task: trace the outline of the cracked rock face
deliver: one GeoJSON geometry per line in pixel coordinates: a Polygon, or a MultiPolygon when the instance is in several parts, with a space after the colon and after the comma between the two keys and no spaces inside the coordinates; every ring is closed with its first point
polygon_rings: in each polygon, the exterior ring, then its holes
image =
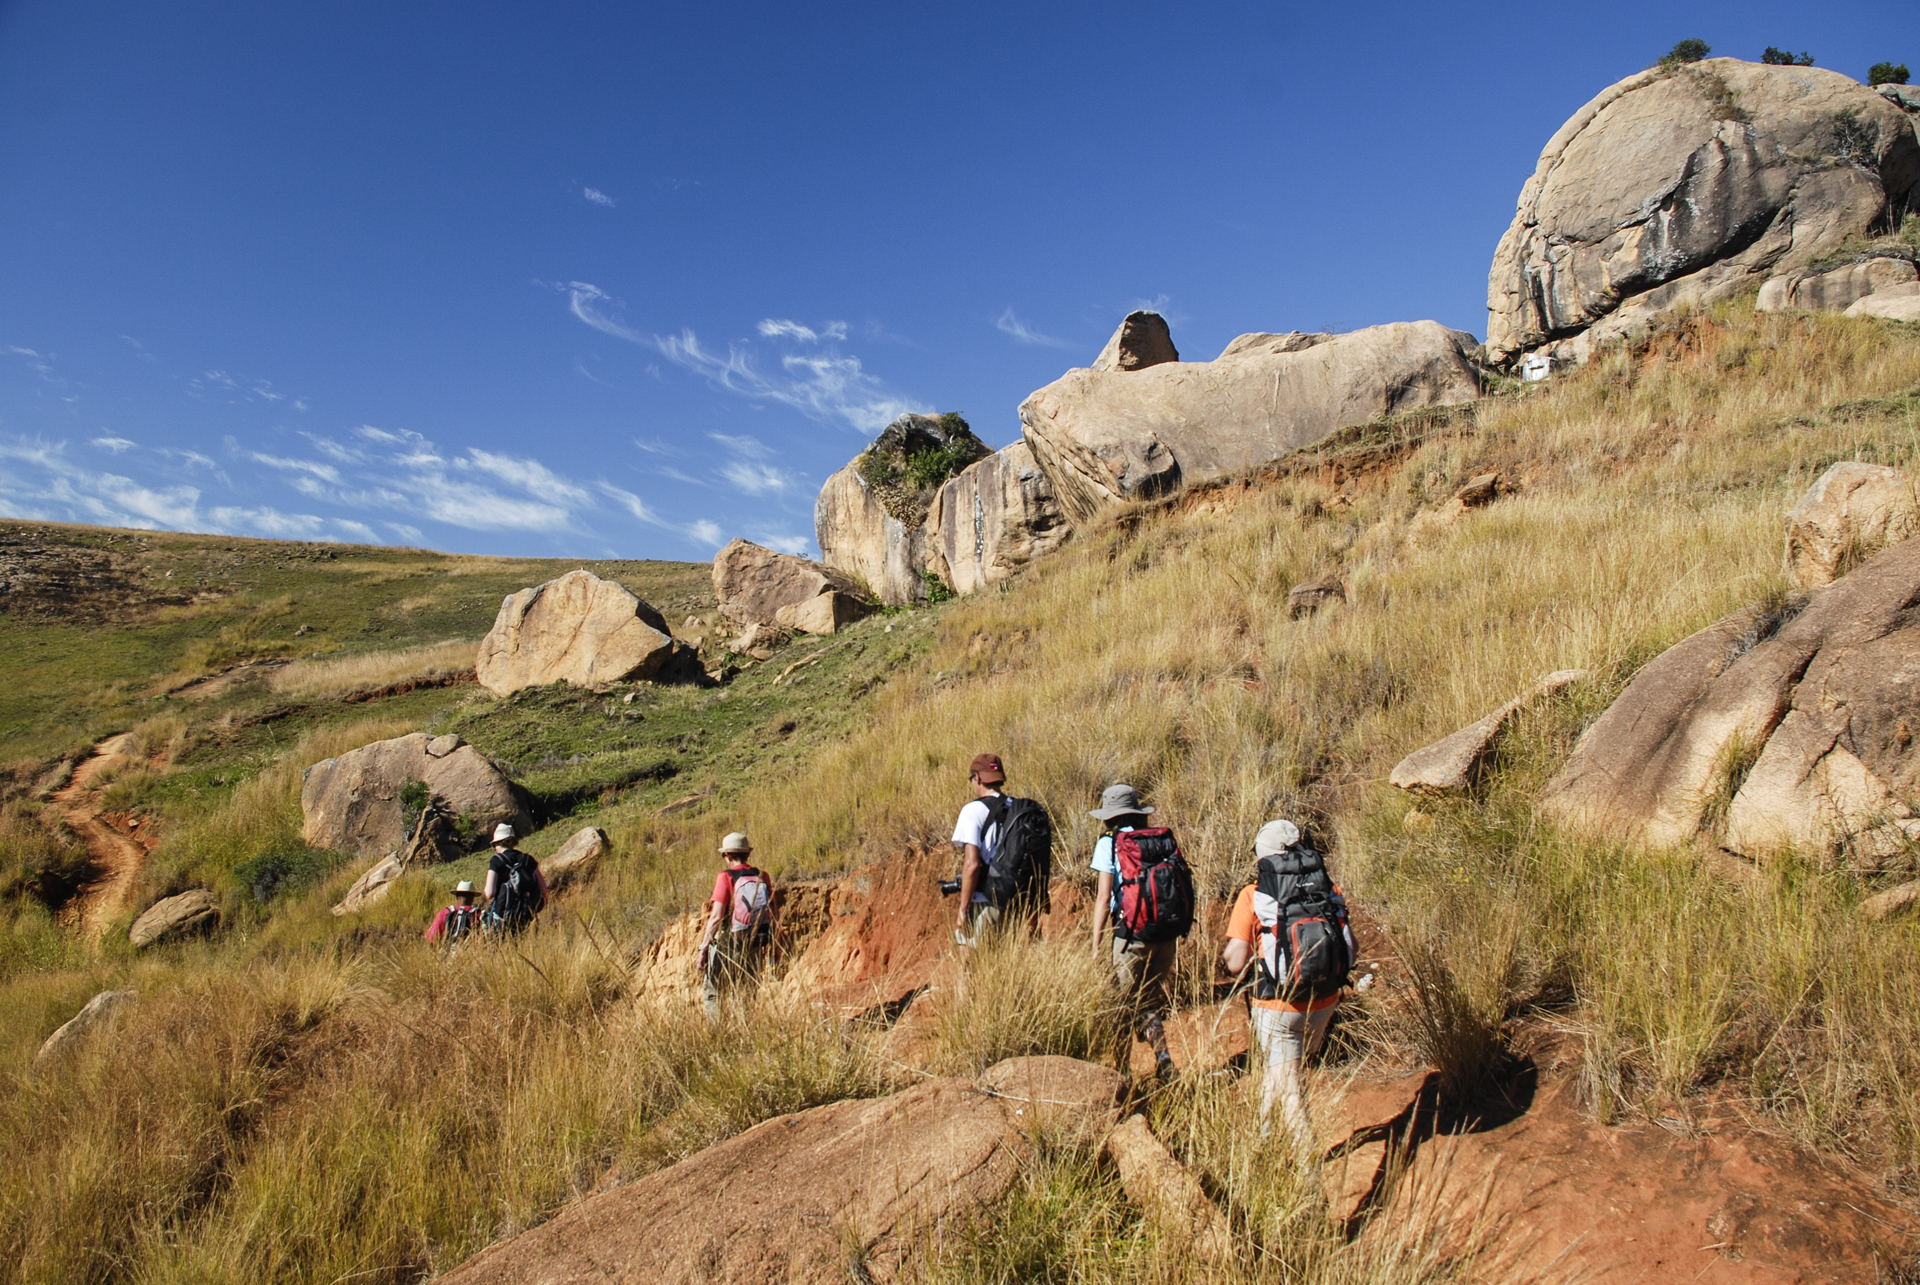
{"type": "Polygon", "coordinates": [[[1024,441],[1013,444],[972,465],[944,485],[929,512],[926,528],[932,544],[927,563],[959,594],[1004,582],[1028,563],[1058,548],[1071,532],[1054,496],[1052,485],[1024,441]]]}
{"type": "Polygon", "coordinates": [[[1497,361],[1560,340],[1576,339],[1576,355],[1680,303],[1704,304],[1726,298],[1779,272],[1806,267],[1909,208],[1920,184],[1920,145],[1905,107],[1840,74],[1819,68],[1766,66],[1729,59],[1711,59],[1677,68],[1649,70],[1615,84],[1582,108],[1551,139],[1520,196],[1516,216],[1497,248],[1489,275],[1488,352],[1497,361]]]}

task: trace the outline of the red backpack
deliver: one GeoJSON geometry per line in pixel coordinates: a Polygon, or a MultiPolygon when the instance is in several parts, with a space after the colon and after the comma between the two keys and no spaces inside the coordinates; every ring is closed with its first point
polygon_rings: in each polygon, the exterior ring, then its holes
{"type": "Polygon", "coordinates": [[[1164,942],[1185,936],[1192,927],[1196,899],[1191,872],[1170,829],[1162,827],[1119,831],[1113,835],[1114,858],[1119,870],[1120,915],[1116,933],[1126,939],[1145,942],[1164,942]]]}

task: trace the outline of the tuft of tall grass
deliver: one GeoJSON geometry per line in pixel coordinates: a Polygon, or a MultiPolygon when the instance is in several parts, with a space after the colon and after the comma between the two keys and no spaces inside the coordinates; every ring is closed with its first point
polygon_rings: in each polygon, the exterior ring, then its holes
{"type": "Polygon", "coordinates": [[[430,681],[453,677],[474,667],[478,645],[477,641],[454,639],[398,651],[367,653],[328,659],[294,661],[273,673],[268,681],[272,691],[292,699],[314,702],[332,700],[410,681],[430,681]]]}
{"type": "Polygon", "coordinates": [[[935,997],[939,1015],[936,1036],[938,1065],[955,1074],[976,1074],[1007,1058],[1035,1055],[1059,1055],[1106,1062],[1118,1056],[1122,1012],[1117,992],[1111,987],[1104,955],[1096,957],[1077,933],[1065,939],[1042,940],[1011,930],[990,938],[963,959],[964,976],[952,990],[935,997]]]}

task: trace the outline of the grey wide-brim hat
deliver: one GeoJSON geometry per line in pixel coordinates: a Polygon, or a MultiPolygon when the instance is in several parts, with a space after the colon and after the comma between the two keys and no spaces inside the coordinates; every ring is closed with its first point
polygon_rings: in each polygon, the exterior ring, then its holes
{"type": "Polygon", "coordinates": [[[1156,810],[1152,807],[1142,804],[1134,787],[1126,784],[1116,784],[1108,787],[1103,791],[1100,808],[1090,811],[1089,816],[1104,821],[1127,815],[1150,815],[1156,810]]]}

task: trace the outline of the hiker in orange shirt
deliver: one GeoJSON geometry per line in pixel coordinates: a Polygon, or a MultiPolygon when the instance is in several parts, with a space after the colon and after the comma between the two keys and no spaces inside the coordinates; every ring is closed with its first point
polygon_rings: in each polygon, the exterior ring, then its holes
{"type": "Polygon", "coordinates": [[[1343,896],[1330,878],[1320,854],[1304,843],[1296,825],[1278,818],[1262,827],[1255,838],[1256,879],[1241,891],[1232,908],[1221,963],[1236,978],[1252,963],[1258,969],[1250,1010],[1252,1028],[1265,1065],[1261,1091],[1262,1132],[1270,1131],[1273,1100],[1280,1098],[1284,1120],[1302,1162],[1315,1157],[1315,1141],[1305,1103],[1302,1071],[1304,1060],[1319,1051],[1356,955],[1343,896]]]}

